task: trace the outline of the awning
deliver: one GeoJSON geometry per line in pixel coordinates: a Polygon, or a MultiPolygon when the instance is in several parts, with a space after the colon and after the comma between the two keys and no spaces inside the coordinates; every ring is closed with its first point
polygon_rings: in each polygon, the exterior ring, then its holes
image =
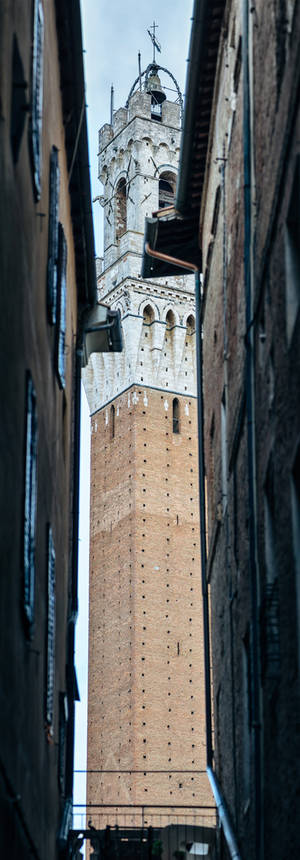
{"type": "MultiPolygon", "coordinates": [[[[168,210],[170,214],[165,218],[160,217],[158,212],[157,217],[147,217],[145,220],[145,232],[144,236],[145,246],[148,242],[150,247],[157,251],[161,251],[175,257],[182,258],[194,264],[201,270],[202,259],[197,239],[197,221],[190,219],[182,219],[173,209],[172,213],[168,210]]],[[[182,267],[152,258],[144,250],[142,265],[142,278],[152,278],[161,277],[165,275],[176,275],[186,273],[186,270],[182,267]]]]}

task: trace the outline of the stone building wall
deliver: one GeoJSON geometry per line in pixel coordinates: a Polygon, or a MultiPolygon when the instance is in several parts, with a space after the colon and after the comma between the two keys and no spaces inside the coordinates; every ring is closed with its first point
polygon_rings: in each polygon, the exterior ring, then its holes
{"type": "MultiPolygon", "coordinates": [[[[253,135],[252,190],[254,303],[252,317],[253,335],[256,483],[256,529],[258,545],[258,635],[262,800],[259,825],[262,831],[262,856],[276,858],[295,855],[297,837],[297,806],[299,746],[296,714],[299,710],[299,526],[299,253],[299,208],[299,148],[299,6],[295,3],[256,3],[250,13],[250,90],[253,103],[251,130],[253,135]]],[[[252,644],[253,628],[249,560],[249,465],[247,444],[246,391],[246,318],[244,281],[243,67],[241,49],[242,24],[240,4],[233,2],[227,4],[220,46],[201,222],[203,242],[205,304],[204,341],[205,452],[208,486],[208,574],[211,586],[216,770],[229,806],[243,858],[257,858],[255,827],[255,783],[252,644]]]]}

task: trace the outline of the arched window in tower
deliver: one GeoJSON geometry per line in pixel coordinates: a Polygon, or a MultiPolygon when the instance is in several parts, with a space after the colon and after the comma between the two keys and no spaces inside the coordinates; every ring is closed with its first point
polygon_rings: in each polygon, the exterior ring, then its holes
{"type": "Polygon", "coordinates": [[[175,321],[176,323],[175,316],[172,310],[169,310],[167,313],[166,317],[167,329],[170,330],[175,326],[175,321]]]}
{"type": "Polygon", "coordinates": [[[194,334],[195,330],[195,319],[193,315],[192,314],[187,318],[186,325],[186,332],[187,336],[190,336],[194,334]]]}
{"type": "Polygon", "coordinates": [[[111,405],[110,412],[110,435],[111,441],[115,436],[115,409],[114,405],[111,405]]]}
{"type": "Polygon", "coordinates": [[[174,174],[170,171],[166,171],[161,173],[159,179],[159,210],[173,205],[174,204],[176,185],[176,178],[174,174]]]}
{"type": "Polygon", "coordinates": [[[180,432],[180,410],[178,397],[173,399],[172,409],[173,429],[173,433],[179,434],[180,432]]]}
{"type": "Polygon", "coordinates": [[[161,122],[162,118],[162,104],[158,102],[153,98],[151,100],[151,119],[156,121],[157,122],[161,122]]]}
{"type": "Polygon", "coordinates": [[[184,390],[187,391],[190,385],[194,385],[196,374],[196,342],[195,331],[196,327],[194,314],[189,314],[186,320],[185,326],[186,330],[185,341],[180,373],[180,380],[184,385],[184,390]]]}
{"type": "Polygon", "coordinates": [[[124,177],[119,180],[117,185],[116,192],[116,239],[118,239],[126,232],[127,226],[127,213],[126,190],[126,181],[124,177]]]}
{"type": "Polygon", "coordinates": [[[144,308],[143,313],[143,325],[151,325],[154,319],[154,312],[153,308],[149,305],[148,305],[144,308]]]}

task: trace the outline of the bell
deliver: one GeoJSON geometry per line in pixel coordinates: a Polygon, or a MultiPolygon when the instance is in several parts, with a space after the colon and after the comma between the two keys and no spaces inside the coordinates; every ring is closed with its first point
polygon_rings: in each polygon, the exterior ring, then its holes
{"type": "Polygon", "coordinates": [[[159,76],[154,72],[148,77],[147,88],[146,92],[152,96],[153,103],[160,104],[166,99],[166,95],[163,90],[161,84],[159,76]]]}

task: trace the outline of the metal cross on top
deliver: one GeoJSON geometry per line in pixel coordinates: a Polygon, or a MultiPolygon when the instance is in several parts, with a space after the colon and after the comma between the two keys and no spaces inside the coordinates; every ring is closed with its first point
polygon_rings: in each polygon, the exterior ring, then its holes
{"type": "Polygon", "coordinates": [[[153,63],[155,63],[155,50],[157,49],[158,52],[161,52],[161,46],[156,37],[155,32],[158,27],[158,26],[154,20],[152,26],[152,27],[147,31],[153,44],[153,63]]]}

